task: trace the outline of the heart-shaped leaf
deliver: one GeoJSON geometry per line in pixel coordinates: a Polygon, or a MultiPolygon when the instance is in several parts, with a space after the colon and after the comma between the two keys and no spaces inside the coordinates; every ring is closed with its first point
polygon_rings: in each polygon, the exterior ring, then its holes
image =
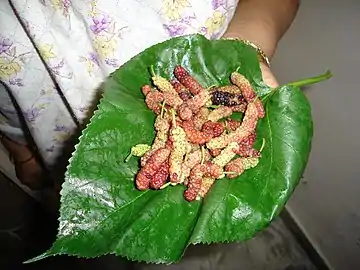
{"type": "Polygon", "coordinates": [[[297,87],[284,86],[272,92],[262,81],[256,52],[251,48],[237,41],[222,40],[210,41],[199,35],[171,39],[148,49],[132,59],[109,77],[106,84],[104,96],[90,123],[84,131],[70,162],[61,194],[60,224],[58,238],[50,250],[36,259],[58,254],[65,254],[86,257],[93,257],[105,254],[114,254],[134,260],[158,263],[171,263],[179,260],[189,244],[237,241],[248,239],[267,226],[281,210],[297,184],[306,165],[310,151],[313,128],[310,106],[305,96],[297,87]],[[240,66],[240,72],[246,76],[260,96],[266,95],[266,117],[259,122],[257,129],[258,138],[257,147],[264,138],[266,143],[258,166],[233,180],[223,179],[217,181],[203,201],[187,202],[183,197],[184,187],[177,186],[158,191],[138,191],[134,185],[134,178],[139,168],[138,161],[133,157],[128,163],[124,162],[132,145],[143,143],[151,144],[154,137],[154,114],[146,107],[140,87],[151,82],[148,69],[153,64],[157,73],[169,78],[174,67],[181,64],[203,85],[228,84],[230,73],[240,66]]]}

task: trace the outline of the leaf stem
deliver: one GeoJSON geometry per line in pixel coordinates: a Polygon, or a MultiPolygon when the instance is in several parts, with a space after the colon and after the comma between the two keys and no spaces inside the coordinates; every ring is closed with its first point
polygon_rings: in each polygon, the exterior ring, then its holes
{"type": "Polygon", "coordinates": [[[263,150],[265,146],[265,141],[266,143],[265,138],[262,139],[262,144],[260,149],[259,152],[261,153],[263,150]]]}
{"type": "Polygon", "coordinates": [[[128,162],[133,155],[133,154],[131,151],[130,154],[126,157],[125,162],[126,164],[128,162]]]}
{"type": "Polygon", "coordinates": [[[318,76],[313,77],[292,82],[286,84],[286,85],[291,86],[300,87],[309,85],[317,83],[328,79],[332,77],[333,76],[329,69],[326,72],[318,76]]]}
{"type": "Polygon", "coordinates": [[[229,128],[228,121],[225,121],[225,129],[227,134],[231,133],[231,129],[229,128]]]}
{"type": "Polygon", "coordinates": [[[211,105],[206,108],[216,109],[220,107],[222,105],[211,105]]]}
{"type": "Polygon", "coordinates": [[[152,64],[149,69],[150,71],[151,76],[154,77],[156,76],[154,69],[154,67],[152,64]]]}
{"type": "Polygon", "coordinates": [[[172,184],[170,183],[172,182],[167,182],[167,183],[160,187],[160,189],[163,189],[172,184]]]}
{"type": "Polygon", "coordinates": [[[171,109],[172,119],[173,125],[176,129],[177,126],[176,123],[175,114],[175,110],[173,109],[171,109]]]}
{"type": "MultiPolygon", "coordinates": [[[[300,87],[309,85],[314,84],[319,82],[324,81],[332,77],[332,73],[328,70],[326,72],[318,76],[313,77],[292,82],[285,84],[285,86],[300,87]]],[[[261,99],[263,102],[269,97],[273,94],[280,88],[283,86],[279,86],[279,87],[271,89],[271,90],[268,94],[264,95],[261,99]]]]}
{"type": "Polygon", "coordinates": [[[201,164],[204,164],[205,158],[205,150],[204,146],[201,146],[201,153],[202,155],[201,164]]]}
{"type": "Polygon", "coordinates": [[[161,114],[160,115],[162,119],[164,117],[165,105],[166,101],[165,98],[161,106],[161,114]]]}
{"type": "Polygon", "coordinates": [[[236,174],[238,173],[236,172],[223,172],[223,174],[227,175],[236,174]]]}
{"type": "Polygon", "coordinates": [[[205,89],[208,91],[215,87],[218,87],[216,86],[218,85],[215,84],[211,85],[205,89]]]}

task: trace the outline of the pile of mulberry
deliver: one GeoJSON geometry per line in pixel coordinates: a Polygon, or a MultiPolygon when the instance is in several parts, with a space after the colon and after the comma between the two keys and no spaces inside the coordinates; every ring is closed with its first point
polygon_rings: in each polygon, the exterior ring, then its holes
{"type": "Polygon", "coordinates": [[[156,114],[156,120],[154,124],[156,135],[152,145],[142,144],[133,147],[126,163],[131,155],[141,157],[141,167],[136,177],[135,186],[140,190],[154,189],[159,190],[180,184],[186,186],[184,196],[186,200],[191,201],[203,198],[210,191],[214,182],[224,178],[234,179],[247,170],[257,166],[261,153],[253,147],[256,140],[256,128],[258,120],[265,116],[264,107],[247,79],[242,75],[236,72],[231,73],[230,77],[232,84],[210,88],[202,85],[182,66],[177,66],[174,70],[175,79],[169,80],[151,72],[153,85],[144,85],[141,89],[145,97],[145,105],[156,114]],[[239,111],[244,113],[242,121],[238,121],[231,118],[232,114],[239,111]]]}

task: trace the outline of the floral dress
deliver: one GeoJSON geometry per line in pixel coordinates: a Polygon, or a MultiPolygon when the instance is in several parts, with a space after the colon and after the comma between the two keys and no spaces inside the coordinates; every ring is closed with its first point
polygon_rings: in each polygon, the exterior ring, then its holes
{"type": "Polygon", "coordinates": [[[63,145],[80,125],[91,111],[89,106],[96,95],[98,88],[108,75],[128,60],[148,47],[172,37],[195,33],[200,33],[212,39],[221,38],[234,13],[238,0],[25,0],[10,0],[0,4],[0,132],[21,143],[25,141],[21,122],[24,122],[46,164],[51,166],[61,152],[63,145]]]}

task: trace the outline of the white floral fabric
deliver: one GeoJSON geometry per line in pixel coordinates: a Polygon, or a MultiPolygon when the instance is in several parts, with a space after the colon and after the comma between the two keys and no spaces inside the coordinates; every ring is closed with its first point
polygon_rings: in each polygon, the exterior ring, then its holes
{"type": "Polygon", "coordinates": [[[13,0],[0,4],[0,131],[17,141],[24,142],[19,116],[23,118],[41,154],[48,165],[52,164],[61,150],[64,143],[72,134],[76,128],[85,118],[99,86],[109,74],[131,58],[148,47],[176,36],[199,33],[213,39],[221,37],[234,13],[238,0],[26,0],[13,0]]]}

